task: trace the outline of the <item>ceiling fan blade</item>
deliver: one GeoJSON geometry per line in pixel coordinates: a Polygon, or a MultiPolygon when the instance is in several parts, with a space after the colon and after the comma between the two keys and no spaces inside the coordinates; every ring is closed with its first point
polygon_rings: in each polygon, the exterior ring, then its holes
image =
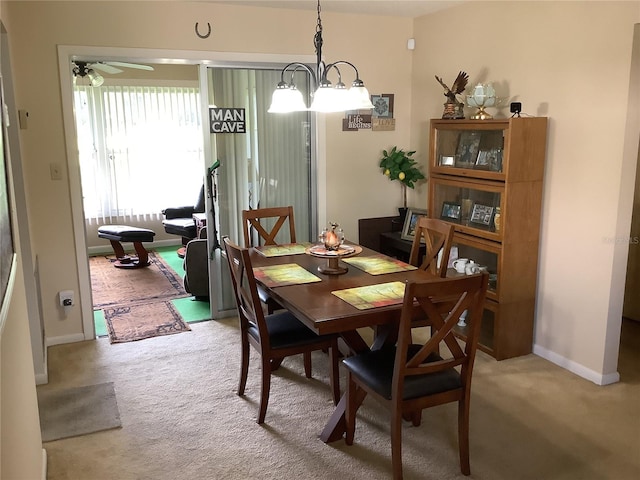
{"type": "Polygon", "coordinates": [[[114,61],[108,61],[110,62],[105,62],[105,64],[113,66],[128,68],[135,69],[145,70],[150,71],[154,71],[154,68],[151,66],[131,63],[114,61]]]}
{"type": "Polygon", "coordinates": [[[95,70],[99,70],[103,72],[111,74],[115,74],[123,72],[124,71],[120,69],[105,63],[98,62],[96,63],[92,63],[87,66],[95,70]]]}

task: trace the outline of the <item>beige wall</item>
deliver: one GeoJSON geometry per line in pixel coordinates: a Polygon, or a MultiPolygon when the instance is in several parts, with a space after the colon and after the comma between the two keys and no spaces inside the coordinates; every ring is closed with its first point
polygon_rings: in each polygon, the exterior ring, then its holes
{"type": "MultiPolygon", "coordinates": [[[[428,142],[428,118],[441,115],[443,96],[434,74],[452,80],[461,68],[470,73],[470,82],[493,82],[499,96],[504,96],[507,110],[510,100],[522,101],[524,113],[550,118],[544,192],[535,342],[537,352],[591,379],[616,374],[617,354],[604,363],[608,323],[619,325],[621,310],[617,293],[624,288],[624,273],[613,269],[614,255],[626,252],[627,245],[611,239],[628,237],[633,181],[626,181],[638,155],[622,159],[627,117],[633,24],[640,21],[640,2],[475,2],[418,19],[415,24],[416,49],[414,54],[412,136],[413,147],[425,152],[428,142]]],[[[617,348],[612,338],[609,346],[617,348]]]]}
{"type": "MultiPolygon", "coordinates": [[[[14,244],[17,251],[16,261],[7,295],[3,300],[5,309],[0,315],[0,479],[42,479],[43,465],[43,453],[36,393],[34,367],[30,341],[29,322],[24,279],[24,273],[19,249],[20,241],[17,231],[14,231],[14,244]]],[[[14,184],[9,180],[10,201],[15,205],[14,184]]],[[[4,6],[0,1],[0,19],[4,19],[4,6]]],[[[15,226],[18,219],[13,209],[12,220],[15,226]]],[[[4,76],[10,72],[1,72],[4,76]]],[[[5,80],[5,96],[7,92],[5,80]]]]}

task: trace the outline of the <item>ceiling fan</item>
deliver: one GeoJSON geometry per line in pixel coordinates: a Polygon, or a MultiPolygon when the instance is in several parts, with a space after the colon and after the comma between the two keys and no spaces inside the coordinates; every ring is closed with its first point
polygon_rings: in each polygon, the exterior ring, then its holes
{"type": "Polygon", "coordinates": [[[104,82],[104,78],[96,71],[101,71],[110,74],[117,74],[125,71],[117,67],[136,69],[150,71],[154,71],[153,67],[146,65],[114,61],[94,61],[96,62],[74,60],[72,63],[72,70],[74,77],[74,79],[78,77],[89,77],[92,86],[101,86],[104,82]]]}

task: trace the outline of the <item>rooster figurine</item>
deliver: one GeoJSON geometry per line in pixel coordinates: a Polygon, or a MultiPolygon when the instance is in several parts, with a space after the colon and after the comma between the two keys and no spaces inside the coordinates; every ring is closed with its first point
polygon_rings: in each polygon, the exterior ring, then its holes
{"type": "Polygon", "coordinates": [[[451,88],[450,88],[443,82],[441,78],[436,75],[435,77],[438,82],[444,87],[445,91],[444,95],[448,98],[444,105],[443,119],[465,119],[463,110],[464,104],[457,99],[456,95],[462,93],[465,89],[469,78],[467,73],[463,71],[460,71],[455,80],[451,88]]]}

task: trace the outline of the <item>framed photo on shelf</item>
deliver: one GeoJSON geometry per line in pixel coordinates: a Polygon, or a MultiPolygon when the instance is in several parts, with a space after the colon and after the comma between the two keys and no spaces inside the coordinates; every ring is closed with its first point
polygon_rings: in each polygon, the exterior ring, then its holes
{"type": "Polygon", "coordinates": [[[423,216],[427,216],[427,211],[418,209],[409,208],[406,215],[401,235],[401,239],[413,241],[415,237],[415,232],[417,224],[419,217],[423,216]]]}
{"type": "Polygon", "coordinates": [[[473,168],[477,159],[481,136],[479,132],[475,131],[463,131],[460,135],[456,156],[457,158],[456,166],[464,168],[473,168]]]}
{"type": "Polygon", "coordinates": [[[475,164],[475,168],[480,169],[489,169],[490,167],[490,151],[488,150],[480,150],[478,153],[477,158],[475,164]]]}
{"type": "Polygon", "coordinates": [[[443,155],[440,156],[440,161],[439,165],[444,166],[454,166],[455,160],[455,156],[443,155]]]}
{"type": "Polygon", "coordinates": [[[492,221],[494,212],[494,207],[475,203],[473,207],[470,218],[470,222],[489,227],[492,221]]]}
{"type": "Polygon", "coordinates": [[[443,202],[442,207],[440,219],[455,222],[459,222],[461,215],[461,204],[458,204],[450,202],[443,202]]]}

